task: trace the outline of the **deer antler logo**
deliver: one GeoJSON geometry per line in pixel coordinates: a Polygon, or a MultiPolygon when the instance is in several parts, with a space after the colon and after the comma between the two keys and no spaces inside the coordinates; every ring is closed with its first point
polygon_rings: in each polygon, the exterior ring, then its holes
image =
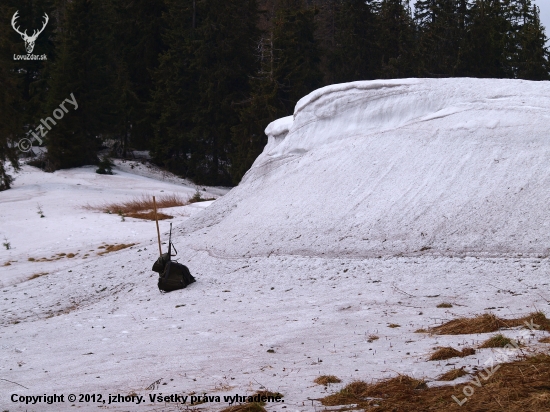
{"type": "Polygon", "coordinates": [[[16,21],[18,17],[18,12],[17,10],[13,17],[11,22],[13,28],[17,33],[21,35],[22,38],[25,42],[25,47],[28,54],[31,54],[33,51],[37,37],[43,32],[49,20],[48,14],[44,13],[45,22],[44,20],[43,26],[39,31],[35,30],[34,31],[32,36],[28,36],[25,29],[25,32],[21,32],[17,26],[16,28],[16,21]]]}

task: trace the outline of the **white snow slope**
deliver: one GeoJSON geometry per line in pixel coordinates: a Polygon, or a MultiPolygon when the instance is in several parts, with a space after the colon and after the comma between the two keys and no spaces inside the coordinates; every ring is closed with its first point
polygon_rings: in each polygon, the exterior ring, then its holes
{"type": "MultiPolygon", "coordinates": [[[[314,91],[298,103],[294,116],[276,121],[266,129],[270,141],[240,185],[188,219],[180,219],[174,240],[181,258],[198,280],[185,290],[160,295],[151,266],[159,253],[144,222],[120,222],[113,216],[83,215],[82,209],[63,207],[65,225],[75,225],[85,217],[98,223],[90,245],[110,237],[139,244],[128,250],[75,260],[73,265],[50,269],[48,262],[35,264],[48,275],[25,281],[33,273],[22,264],[19,284],[5,283],[0,295],[2,313],[0,335],[0,406],[9,411],[111,410],[116,411],[178,411],[189,405],[150,401],[149,394],[245,395],[264,387],[284,394],[284,403],[268,403],[268,411],[320,411],[317,399],[356,379],[369,380],[404,374],[424,378],[437,385],[437,376],[456,366],[472,372],[496,355],[492,349],[479,349],[475,355],[443,362],[427,361],[435,346],[475,346],[493,334],[437,336],[413,332],[447,320],[491,311],[505,318],[548,309],[549,234],[548,227],[550,139],[546,132],[550,114],[550,83],[503,80],[448,79],[351,82],[314,91]],[[141,404],[84,402],[27,405],[10,400],[12,396],[52,394],[134,394],[145,397],[141,404]],[[338,375],[344,382],[325,389],[312,381],[321,374],[338,375]],[[451,309],[436,308],[442,302],[452,303],[451,309]]],[[[522,340],[525,352],[548,349],[538,341],[546,332],[510,330],[501,333],[522,340]]],[[[38,199],[53,209],[55,198],[37,189],[25,191],[27,206],[38,199]]],[[[17,240],[18,222],[11,222],[11,233],[1,221],[0,232],[17,240]]],[[[92,173],[77,176],[83,187],[98,185],[92,173]]],[[[228,404],[212,402],[196,406],[196,410],[219,410],[228,404]]],[[[29,243],[28,254],[36,247],[53,247],[39,236],[29,243]]],[[[0,213],[3,197],[25,192],[20,179],[14,189],[0,195],[0,213]]],[[[24,261],[25,246],[19,242],[17,262],[10,269],[24,261]]],[[[10,218],[24,220],[29,214],[13,213],[10,218]]],[[[0,264],[9,259],[8,251],[1,251],[0,264]]],[[[104,187],[103,196],[121,195],[104,187]]],[[[42,173],[35,171],[27,179],[41,179],[42,173]]],[[[462,386],[457,385],[456,396],[463,399],[462,386]]],[[[164,239],[168,222],[160,223],[164,239]]],[[[63,179],[63,173],[57,173],[51,179],[63,179]]],[[[45,238],[45,228],[36,229],[45,238]]]]}
{"type": "Polygon", "coordinates": [[[504,254],[548,254],[550,246],[550,138],[548,131],[550,116],[550,84],[521,81],[463,79],[442,80],[405,80],[358,82],[325,87],[303,98],[297,105],[294,118],[281,119],[268,127],[269,143],[239,187],[200,218],[196,225],[217,222],[204,238],[206,246],[215,235],[232,241],[215,243],[213,252],[224,255],[262,255],[273,253],[364,257],[411,254],[425,248],[438,255],[477,254],[498,256],[504,254]]]}

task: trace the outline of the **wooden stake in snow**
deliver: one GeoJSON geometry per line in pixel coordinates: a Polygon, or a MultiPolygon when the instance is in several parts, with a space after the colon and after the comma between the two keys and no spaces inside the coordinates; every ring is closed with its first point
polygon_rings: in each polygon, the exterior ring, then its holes
{"type": "Polygon", "coordinates": [[[153,197],[154,213],[156,224],[158,240],[159,252],[159,253],[162,258],[162,253],[160,235],[159,226],[158,222],[157,213],[156,200],[154,195],[153,197]]]}

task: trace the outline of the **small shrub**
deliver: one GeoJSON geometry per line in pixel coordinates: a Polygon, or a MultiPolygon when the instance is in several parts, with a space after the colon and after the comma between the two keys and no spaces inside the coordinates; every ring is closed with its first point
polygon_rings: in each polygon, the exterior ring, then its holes
{"type": "Polygon", "coordinates": [[[102,174],[103,174],[113,175],[112,168],[114,165],[109,157],[104,157],[99,163],[98,168],[95,173],[102,174]]]}
{"type": "Polygon", "coordinates": [[[11,248],[11,244],[5,236],[4,239],[3,246],[7,249],[5,250],[10,250],[11,248]]]}
{"type": "Polygon", "coordinates": [[[314,383],[321,385],[326,386],[332,383],[340,383],[341,381],[342,380],[333,375],[323,375],[318,377],[314,380],[314,383]]]}
{"type": "Polygon", "coordinates": [[[379,339],[380,338],[376,335],[372,334],[368,336],[368,338],[367,342],[372,343],[374,341],[379,339]]]}
{"type": "Polygon", "coordinates": [[[401,325],[392,323],[387,326],[390,328],[396,328],[401,327],[399,326],[401,325]]]}
{"type": "Polygon", "coordinates": [[[200,192],[197,187],[195,194],[188,200],[189,205],[190,204],[192,203],[201,202],[215,200],[215,198],[203,198],[200,192]]]}
{"type": "Polygon", "coordinates": [[[437,305],[437,308],[452,308],[453,306],[452,304],[448,303],[444,303],[446,302],[442,303],[441,303],[437,305]]]}

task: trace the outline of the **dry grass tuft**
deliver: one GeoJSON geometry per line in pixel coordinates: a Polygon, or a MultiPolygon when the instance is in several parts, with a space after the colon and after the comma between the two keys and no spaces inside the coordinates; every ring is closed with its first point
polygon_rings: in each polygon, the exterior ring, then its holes
{"type": "Polygon", "coordinates": [[[321,403],[325,406],[332,406],[353,404],[357,404],[363,408],[365,404],[368,405],[372,401],[365,398],[379,398],[374,402],[379,403],[378,399],[387,397],[391,395],[396,396],[402,399],[406,399],[412,396],[416,390],[427,388],[425,381],[412,378],[405,375],[399,375],[397,377],[371,384],[360,381],[356,381],[351,383],[337,393],[333,394],[321,399],[321,403]]]}
{"type": "Polygon", "coordinates": [[[444,360],[457,357],[464,357],[469,356],[475,354],[475,350],[471,348],[464,348],[461,352],[451,347],[440,347],[430,356],[429,360],[432,361],[440,360],[444,360]]]}
{"type": "Polygon", "coordinates": [[[398,324],[391,323],[387,326],[390,328],[397,328],[401,326],[398,324]]]}
{"type": "MultiPolygon", "coordinates": [[[[142,195],[126,202],[114,203],[105,203],[94,206],[89,204],[83,207],[87,210],[108,212],[109,213],[120,214],[128,216],[133,213],[137,213],[154,209],[152,195],[142,194],[142,195]]],[[[164,195],[156,196],[156,204],[158,209],[189,205],[189,200],[178,194],[168,194],[164,195]]]]}
{"type": "Polygon", "coordinates": [[[368,336],[368,338],[367,342],[372,343],[374,341],[379,339],[379,336],[375,335],[376,334],[372,334],[368,336]]]}
{"type": "Polygon", "coordinates": [[[28,280],[32,280],[46,275],[49,273],[46,272],[41,272],[43,273],[38,273],[34,274],[31,276],[30,276],[28,280]]]}
{"type": "Polygon", "coordinates": [[[477,377],[482,387],[472,384],[475,394],[466,398],[461,390],[468,384],[452,386],[427,387],[408,377],[401,377],[402,383],[395,382],[395,378],[373,384],[362,382],[355,382],[341,391],[319,400],[325,406],[338,406],[357,404],[357,409],[381,412],[437,412],[441,411],[454,412],[525,412],[550,411],[550,355],[541,354],[534,357],[499,365],[498,369],[493,369],[493,375],[482,371],[477,377]],[[467,399],[464,405],[459,406],[451,397],[456,396],[460,401],[467,399]]]}
{"type": "Polygon", "coordinates": [[[342,380],[333,375],[324,375],[317,377],[314,381],[314,383],[325,386],[332,383],[340,383],[341,381],[342,380]]]}
{"type": "Polygon", "coordinates": [[[484,343],[478,347],[483,348],[498,348],[496,347],[502,348],[507,346],[508,345],[512,345],[512,339],[506,337],[501,334],[498,334],[494,336],[483,342],[484,343]]]}
{"type": "MultiPolygon", "coordinates": [[[[129,213],[124,216],[134,218],[148,220],[155,220],[155,216],[154,211],[148,211],[150,212],[142,213],[129,213]]],[[[162,220],[171,219],[174,217],[163,213],[157,212],[157,216],[158,220],[162,220]]]]}
{"type": "Polygon", "coordinates": [[[9,262],[7,262],[2,266],[6,266],[7,268],[7,266],[11,266],[11,262],[7,261],[9,262]]]}
{"type": "Polygon", "coordinates": [[[105,250],[101,252],[98,253],[98,255],[103,255],[107,253],[118,251],[135,245],[135,243],[131,243],[133,244],[126,244],[110,245],[106,245],[104,248],[105,250]]]}
{"type": "Polygon", "coordinates": [[[463,369],[461,368],[459,369],[452,369],[438,377],[437,380],[442,381],[452,381],[458,378],[469,374],[463,369]]]}
{"type": "Polygon", "coordinates": [[[546,337],[541,339],[538,341],[541,343],[550,343],[550,337],[546,337]]]}
{"type": "Polygon", "coordinates": [[[533,323],[539,326],[541,330],[545,330],[550,331],[550,322],[542,312],[536,312],[521,318],[509,319],[502,319],[493,314],[488,313],[471,318],[461,318],[450,321],[436,327],[430,328],[429,332],[440,335],[450,335],[469,334],[488,333],[497,331],[503,329],[515,327],[533,323]]]}

